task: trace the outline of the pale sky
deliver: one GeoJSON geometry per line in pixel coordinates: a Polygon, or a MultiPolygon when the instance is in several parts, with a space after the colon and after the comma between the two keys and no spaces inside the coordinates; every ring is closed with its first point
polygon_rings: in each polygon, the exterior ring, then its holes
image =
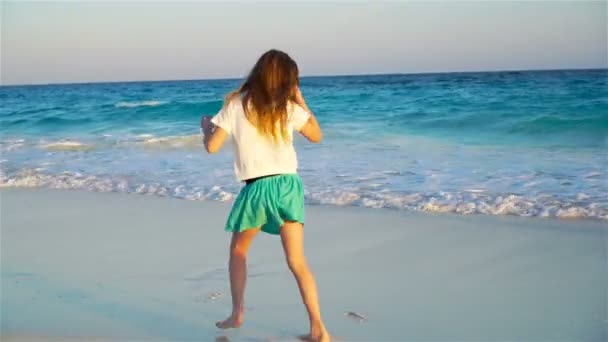
{"type": "Polygon", "coordinates": [[[328,75],[537,69],[608,68],[607,21],[608,1],[460,1],[414,2],[404,1],[380,2],[370,1],[325,3],[308,1],[273,3],[234,2],[230,3],[188,2],[33,2],[1,1],[0,85],[14,84],[224,78],[239,78],[244,76],[262,52],[275,47],[287,52],[298,62],[302,75],[328,75]]]}

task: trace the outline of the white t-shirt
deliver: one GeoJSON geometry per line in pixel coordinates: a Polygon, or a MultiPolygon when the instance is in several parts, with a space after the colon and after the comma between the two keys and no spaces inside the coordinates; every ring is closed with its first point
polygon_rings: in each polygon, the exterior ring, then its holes
{"type": "Polygon", "coordinates": [[[280,141],[275,142],[269,137],[262,136],[254,125],[250,123],[246,116],[241,99],[237,97],[228,103],[212,118],[211,122],[225,130],[231,136],[234,153],[234,167],[236,178],[240,181],[258,177],[276,174],[292,174],[297,172],[297,158],[293,143],[293,130],[299,131],[310,118],[310,114],[297,104],[289,103],[287,110],[288,117],[287,126],[289,137],[289,142],[280,141]]]}

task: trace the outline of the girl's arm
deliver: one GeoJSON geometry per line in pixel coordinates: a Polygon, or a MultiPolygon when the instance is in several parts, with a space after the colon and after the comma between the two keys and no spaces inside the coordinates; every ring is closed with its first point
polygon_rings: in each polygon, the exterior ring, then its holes
{"type": "Polygon", "coordinates": [[[299,132],[311,142],[314,143],[319,143],[322,139],[322,132],[319,124],[316,118],[310,109],[307,105],[298,86],[296,91],[295,100],[296,103],[301,106],[304,110],[310,114],[310,117],[306,123],[299,131],[299,132]]]}
{"type": "Polygon", "coordinates": [[[205,148],[208,153],[213,154],[219,151],[223,145],[228,135],[228,133],[223,129],[214,125],[211,122],[211,117],[207,116],[203,116],[201,120],[201,127],[203,135],[203,141],[205,148]]]}

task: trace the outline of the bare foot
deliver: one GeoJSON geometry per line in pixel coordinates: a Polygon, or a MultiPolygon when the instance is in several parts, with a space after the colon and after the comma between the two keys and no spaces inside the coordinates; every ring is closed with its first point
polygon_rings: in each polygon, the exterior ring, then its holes
{"type": "Polygon", "coordinates": [[[242,325],[243,321],[243,315],[240,315],[236,316],[232,315],[224,321],[220,321],[216,322],[216,327],[223,329],[238,328],[242,325]]]}
{"type": "Polygon", "coordinates": [[[326,330],[322,330],[322,331],[317,333],[317,332],[309,334],[303,335],[298,336],[298,339],[309,342],[329,342],[331,341],[331,337],[329,334],[326,330]]]}
{"type": "Polygon", "coordinates": [[[324,330],[320,333],[315,335],[312,335],[312,341],[317,342],[330,342],[331,340],[331,338],[328,332],[324,330]]]}
{"type": "Polygon", "coordinates": [[[311,336],[310,334],[306,334],[302,335],[298,335],[297,338],[302,341],[308,342],[312,341],[311,336]]]}

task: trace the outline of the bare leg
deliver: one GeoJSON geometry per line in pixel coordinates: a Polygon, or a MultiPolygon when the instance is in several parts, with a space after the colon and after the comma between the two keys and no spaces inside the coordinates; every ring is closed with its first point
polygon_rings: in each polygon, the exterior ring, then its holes
{"type": "Polygon", "coordinates": [[[320,341],[325,342],[331,339],[321,319],[316,282],[305,259],[303,247],[303,224],[296,222],[285,222],[280,231],[282,242],[288,265],[295,277],[305,306],[308,313],[310,324],[310,333],[309,338],[314,341],[320,341]]]}
{"type": "Polygon", "coordinates": [[[246,258],[249,247],[255,235],[259,232],[260,228],[254,228],[238,233],[233,233],[230,248],[229,270],[231,290],[232,300],[232,313],[225,321],[216,322],[216,326],[222,329],[237,328],[242,325],[244,317],[243,308],[244,296],[247,274],[246,258]]]}

